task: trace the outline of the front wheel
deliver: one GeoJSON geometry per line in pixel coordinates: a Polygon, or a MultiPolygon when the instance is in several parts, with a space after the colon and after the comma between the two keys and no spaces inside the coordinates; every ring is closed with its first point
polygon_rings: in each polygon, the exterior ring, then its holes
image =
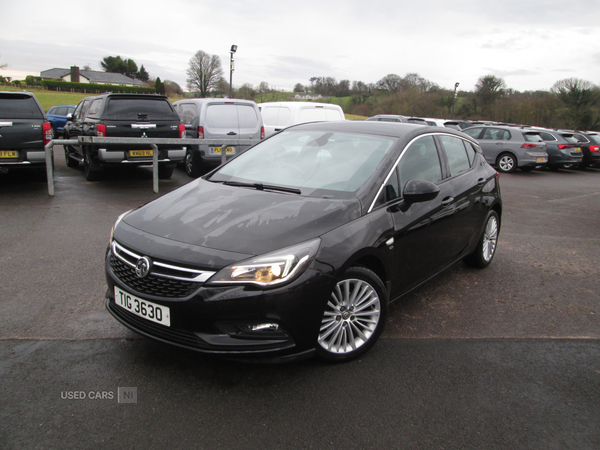
{"type": "Polygon", "coordinates": [[[517,168],[517,162],[514,156],[508,153],[503,153],[498,159],[497,164],[500,172],[506,173],[510,173],[514,172],[517,168]]]}
{"type": "Polygon", "coordinates": [[[337,283],[324,310],[316,347],[317,357],[330,362],[343,362],[355,358],[364,353],[372,347],[382,333],[387,316],[388,306],[386,291],[383,283],[375,273],[365,267],[351,267],[337,283]]]}
{"type": "Polygon", "coordinates": [[[194,178],[199,177],[201,173],[200,169],[197,164],[192,151],[188,147],[185,157],[184,162],[185,170],[188,176],[194,178]]]}
{"type": "Polygon", "coordinates": [[[486,223],[482,234],[473,253],[470,254],[464,258],[464,262],[472,267],[483,268],[487,267],[491,262],[495,254],[497,245],[500,227],[500,220],[498,214],[494,211],[490,211],[487,217],[486,223]]]}

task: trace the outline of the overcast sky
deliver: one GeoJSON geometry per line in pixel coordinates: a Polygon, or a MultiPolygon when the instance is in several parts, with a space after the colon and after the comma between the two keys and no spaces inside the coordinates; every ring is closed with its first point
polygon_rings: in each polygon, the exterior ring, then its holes
{"type": "Polygon", "coordinates": [[[232,44],[238,45],[232,83],[239,88],[244,82],[257,86],[264,80],[272,87],[290,91],[296,83],[309,84],[310,77],[321,76],[374,83],[388,74],[416,73],[444,88],[453,89],[454,82],[460,82],[460,89],[473,90],[478,78],[490,74],[504,78],[508,87],[519,91],[549,89],[558,80],[574,77],[600,84],[600,0],[508,0],[493,2],[483,0],[421,1],[385,0],[238,0],[172,0],[163,2],[119,1],[60,3],[37,0],[0,0],[0,65],[9,64],[0,74],[19,78],[48,69],[90,65],[95,70],[102,70],[100,62],[106,55],[131,58],[155,77],[173,80],[185,88],[189,59],[199,50],[221,57],[225,78],[229,78],[229,50],[232,44]]]}

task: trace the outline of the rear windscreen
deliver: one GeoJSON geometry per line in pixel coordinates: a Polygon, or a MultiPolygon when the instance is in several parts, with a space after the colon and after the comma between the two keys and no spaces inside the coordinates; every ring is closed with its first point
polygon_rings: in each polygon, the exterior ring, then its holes
{"type": "Polygon", "coordinates": [[[179,120],[177,115],[168,101],[164,99],[140,98],[126,98],[110,98],[106,112],[104,117],[108,119],[124,120],[155,119],[170,119],[175,116],[179,120]]]}
{"type": "Polygon", "coordinates": [[[543,140],[539,134],[537,133],[523,133],[526,142],[543,142],[543,140]]]}
{"type": "Polygon", "coordinates": [[[0,94],[0,119],[43,119],[44,116],[38,105],[35,101],[33,97],[25,95],[5,94],[0,94]]]}
{"type": "Polygon", "coordinates": [[[256,129],[260,123],[255,108],[249,105],[237,105],[217,104],[208,106],[206,114],[206,125],[210,128],[245,129],[256,129]]]}

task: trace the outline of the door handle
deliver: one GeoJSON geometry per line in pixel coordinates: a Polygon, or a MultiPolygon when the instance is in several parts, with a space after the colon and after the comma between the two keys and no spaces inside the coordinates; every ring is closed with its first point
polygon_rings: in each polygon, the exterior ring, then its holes
{"type": "Polygon", "coordinates": [[[486,182],[487,181],[483,178],[480,178],[477,183],[478,186],[481,186],[485,184],[486,182]]]}
{"type": "Polygon", "coordinates": [[[441,203],[441,206],[447,206],[453,202],[454,202],[454,198],[452,197],[447,197],[443,199],[441,203]]]}
{"type": "Polygon", "coordinates": [[[232,135],[236,135],[238,134],[232,131],[228,133],[227,134],[227,135],[232,136],[232,135]]]}

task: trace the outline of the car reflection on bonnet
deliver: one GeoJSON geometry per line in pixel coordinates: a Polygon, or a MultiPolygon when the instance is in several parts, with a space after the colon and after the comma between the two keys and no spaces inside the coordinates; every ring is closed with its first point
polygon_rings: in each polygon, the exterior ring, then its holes
{"type": "Polygon", "coordinates": [[[305,124],[286,129],[241,154],[210,173],[158,199],[122,215],[115,224],[106,257],[107,308],[115,318],[130,329],[155,339],[189,349],[234,357],[281,361],[314,355],[328,361],[345,361],[359,356],[373,346],[383,331],[390,303],[461,259],[474,267],[487,267],[494,257],[500,226],[502,205],[497,173],[485,160],[476,141],[461,132],[422,125],[349,121],[305,124]]]}

